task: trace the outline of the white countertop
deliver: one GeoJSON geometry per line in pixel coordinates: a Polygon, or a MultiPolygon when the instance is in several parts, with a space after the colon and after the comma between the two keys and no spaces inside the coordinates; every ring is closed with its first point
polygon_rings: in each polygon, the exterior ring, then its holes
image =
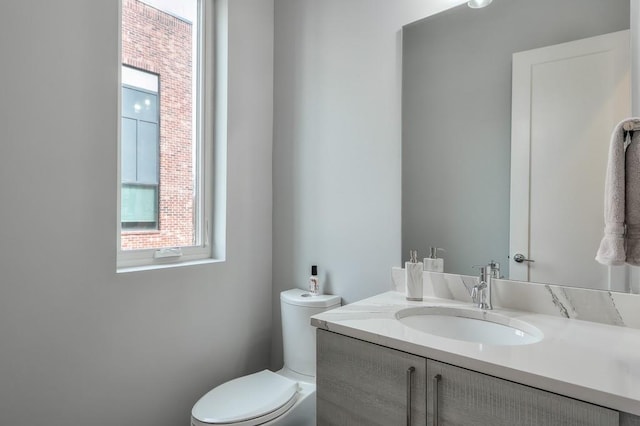
{"type": "Polygon", "coordinates": [[[572,319],[559,318],[547,315],[501,309],[493,311],[530,324],[543,331],[544,337],[540,342],[518,346],[493,346],[450,339],[421,332],[403,325],[395,316],[398,311],[407,307],[424,306],[442,306],[461,307],[478,310],[468,303],[432,298],[419,302],[406,301],[404,293],[388,292],[314,316],[310,323],[316,327],[377,344],[451,364],[636,415],[640,415],[640,330],[572,319]]]}

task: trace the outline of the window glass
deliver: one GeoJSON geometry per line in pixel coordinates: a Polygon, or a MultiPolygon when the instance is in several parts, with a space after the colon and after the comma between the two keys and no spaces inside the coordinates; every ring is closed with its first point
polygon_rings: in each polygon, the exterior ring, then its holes
{"type": "Polygon", "coordinates": [[[137,174],[136,170],[137,156],[137,121],[133,119],[123,117],[121,125],[121,176],[122,182],[135,182],[137,174]]]}
{"type": "Polygon", "coordinates": [[[138,122],[137,147],[137,182],[144,183],[152,183],[157,184],[158,180],[158,123],[138,122]]]}
{"type": "Polygon", "coordinates": [[[153,251],[165,248],[204,248],[206,241],[205,207],[203,192],[205,188],[202,154],[204,142],[201,137],[202,71],[200,56],[202,6],[199,0],[121,0],[121,63],[122,67],[120,157],[120,241],[119,260],[129,252],[153,251]]]}
{"type": "Polygon", "coordinates": [[[124,184],[121,189],[122,199],[122,208],[121,217],[124,227],[131,229],[140,229],[155,228],[157,221],[157,186],[150,186],[131,184],[124,184]]]}

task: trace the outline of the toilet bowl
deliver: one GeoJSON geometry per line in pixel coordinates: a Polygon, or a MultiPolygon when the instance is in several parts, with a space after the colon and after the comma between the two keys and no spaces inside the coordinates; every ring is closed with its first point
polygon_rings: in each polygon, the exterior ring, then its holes
{"type": "Polygon", "coordinates": [[[315,383],[290,371],[283,369],[276,373],[266,370],[229,381],[215,388],[199,400],[193,408],[191,426],[231,425],[236,426],[272,425],[277,426],[315,426],[315,383]]]}
{"type": "Polygon", "coordinates": [[[315,362],[315,328],[309,324],[311,316],[339,306],[341,301],[340,297],[327,295],[313,296],[304,290],[292,289],[281,293],[281,304],[283,339],[284,367],[276,372],[265,370],[228,381],[205,394],[192,408],[191,426],[255,426],[259,425],[282,426],[315,426],[316,409],[315,362]]]}

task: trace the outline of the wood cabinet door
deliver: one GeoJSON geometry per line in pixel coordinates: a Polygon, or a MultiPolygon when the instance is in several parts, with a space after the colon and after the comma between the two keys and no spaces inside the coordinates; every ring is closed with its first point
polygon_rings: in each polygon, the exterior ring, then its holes
{"type": "Polygon", "coordinates": [[[348,425],[381,426],[425,425],[426,399],[426,359],[421,357],[318,329],[317,334],[317,426],[335,425],[340,426],[348,425]],[[407,406],[410,406],[410,424],[408,417],[407,406]]]}
{"type": "Polygon", "coordinates": [[[619,415],[616,411],[494,377],[428,359],[427,364],[427,386],[428,392],[427,407],[428,426],[519,426],[619,426],[619,415]],[[437,413],[433,412],[437,400],[437,413]]]}
{"type": "Polygon", "coordinates": [[[628,413],[620,413],[620,426],[640,426],[640,416],[636,416],[628,413]]]}

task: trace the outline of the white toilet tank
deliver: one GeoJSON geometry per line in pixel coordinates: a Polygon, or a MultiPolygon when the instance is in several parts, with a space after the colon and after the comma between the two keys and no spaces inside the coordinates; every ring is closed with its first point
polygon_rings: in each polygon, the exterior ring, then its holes
{"type": "Polygon", "coordinates": [[[280,293],[283,342],[284,366],[297,373],[314,377],[316,373],[316,342],[315,327],[310,325],[310,317],[314,315],[340,306],[341,300],[340,296],[326,295],[313,296],[307,291],[296,289],[292,289],[280,293]]]}

